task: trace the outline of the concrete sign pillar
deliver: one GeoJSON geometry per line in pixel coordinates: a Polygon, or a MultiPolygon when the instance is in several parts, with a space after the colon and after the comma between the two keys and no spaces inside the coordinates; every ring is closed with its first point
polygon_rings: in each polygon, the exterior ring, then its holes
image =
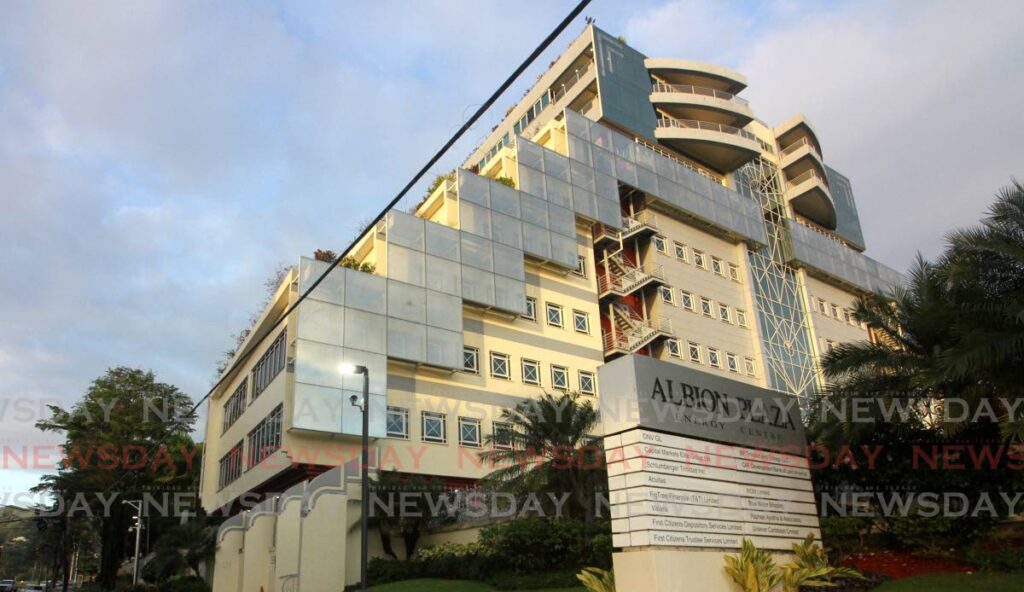
{"type": "Polygon", "coordinates": [[[794,542],[800,542],[809,534],[821,539],[806,456],[806,442],[796,398],[731,379],[638,355],[629,355],[606,364],[599,369],[602,420],[608,468],[616,581],[620,589],[656,592],[734,592],[735,586],[724,570],[724,556],[736,553],[745,537],[759,547],[786,555],[794,542]]]}

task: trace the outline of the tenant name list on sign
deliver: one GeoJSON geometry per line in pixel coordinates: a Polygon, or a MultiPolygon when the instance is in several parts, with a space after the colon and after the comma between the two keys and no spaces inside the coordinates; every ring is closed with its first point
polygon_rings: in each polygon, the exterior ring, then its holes
{"type": "Polygon", "coordinates": [[[786,395],[644,356],[626,356],[601,367],[599,379],[602,389],[601,407],[608,469],[614,546],[619,548],[668,546],[714,548],[739,548],[746,537],[762,548],[786,550],[809,534],[821,538],[808,466],[802,452],[805,442],[796,401],[786,395]]]}

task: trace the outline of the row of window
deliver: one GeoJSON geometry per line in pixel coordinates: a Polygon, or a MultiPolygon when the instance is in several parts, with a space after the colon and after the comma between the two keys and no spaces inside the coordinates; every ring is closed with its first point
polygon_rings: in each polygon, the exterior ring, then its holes
{"type": "Polygon", "coordinates": [[[680,289],[678,303],[677,302],[675,289],[664,285],[659,287],[659,291],[662,301],[673,306],[680,306],[692,312],[698,312],[697,306],[699,301],[700,314],[710,318],[718,318],[723,321],[731,324],[735,322],[739,327],[748,328],[748,319],[746,311],[742,309],[734,308],[727,304],[719,302],[717,304],[710,299],[702,296],[696,296],[690,292],[680,289]]]}
{"type": "MultiPolygon", "coordinates": [[[[511,358],[508,354],[492,351],[489,355],[490,376],[506,380],[512,380],[511,365],[511,358]]],[[[523,357],[520,361],[522,383],[541,386],[541,362],[523,357]]],[[[570,390],[570,372],[567,367],[551,364],[550,368],[552,389],[565,391],[570,390]]],[[[463,355],[463,369],[467,372],[480,374],[480,353],[478,348],[465,345],[463,355]]],[[[583,394],[594,395],[596,391],[596,381],[594,372],[579,370],[578,375],[579,392],[583,394]]]]}
{"type": "Polygon", "coordinates": [[[815,308],[820,314],[831,317],[835,320],[846,323],[852,326],[866,329],[865,324],[858,322],[854,317],[851,309],[841,307],[834,303],[830,303],[821,298],[815,297],[815,308]]]}
{"type": "Polygon", "coordinates": [[[218,488],[221,489],[241,476],[245,465],[249,468],[256,466],[281,447],[282,433],[283,405],[278,405],[274,410],[247,434],[248,457],[243,465],[243,441],[240,441],[219,460],[218,488]]]}
{"type": "MultiPolygon", "coordinates": [[[[714,368],[723,369],[723,358],[724,360],[724,368],[735,373],[741,372],[739,355],[729,352],[722,353],[719,349],[709,347],[705,348],[698,343],[690,341],[686,343],[685,358],[694,363],[703,364],[706,359],[708,365],[714,368]]],[[[670,356],[680,359],[684,359],[683,343],[678,339],[673,338],[666,341],[666,347],[670,356]]],[[[742,371],[751,377],[756,376],[756,366],[754,360],[745,356],[742,360],[742,371]]]]}
{"type": "MultiPolygon", "coordinates": [[[[420,439],[425,442],[440,443],[448,443],[447,423],[447,414],[438,412],[422,411],[420,415],[420,439]]],[[[387,436],[393,438],[410,439],[409,408],[388,405],[386,420],[387,436]]],[[[482,422],[478,419],[459,416],[457,420],[458,434],[458,442],[460,446],[481,447],[483,443],[482,422]]],[[[493,444],[495,448],[508,449],[513,446],[513,430],[511,424],[500,422],[492,422],[493,444]]]]}
{"type": "MultiPolygon", "coordinates": [[[[286,366],[286,332],[282,331],[254,365],[251,374],[253,388],[251,398],[255,400],[286,366]]],[[[225,433],[243,413],[249,401],[248,389],[250,380],[245,378],[226,401],[223,408],[222,429],[225,433]]]]}
{"type": "MultiPolygon", "coordinates": [[[[557,303],[545,302],[545,318],[548,325],[553,327],[564,328],[565,324],[563,307],[557,303]]],[[[572,325],[574,330],[579,333],[590,334],[590,329],[589,316],[586,312],[574,309],[572,312],[572,325]]],[[[533,297],[526,297],[526,311],[522,318],[537,321],[537,300],[533,297]]]]}
{"type": "Polygon", "coordinates": [[[672,240],[673,253],[669,252],[669,240],[657,234],[653,239],[653,243],[657,251],[665,255],[674,256],[681,261],[688,263],[691,261],[690,253],[692,250],[692,261],[695,266],[706,271],[709,270],[722,277],[727,277],[736,282],[742,282],[738,265],[725,261],[718,257],[708,255],[702,251],[694,248],[690,250],[686,245],[672,240]]]}

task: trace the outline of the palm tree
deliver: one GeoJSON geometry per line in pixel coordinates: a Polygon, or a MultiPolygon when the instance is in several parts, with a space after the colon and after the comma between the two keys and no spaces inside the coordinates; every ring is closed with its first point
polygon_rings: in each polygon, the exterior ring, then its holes
{"type": "Polygon", "coordinates": [[[558,496],[567,493],[571,494],[565,505],[566,517],[591,521],[595,516],[595,495],[606,483],[606,472],[600,438],[592,435],[597,426],[598,413],[590,401],[582,399],[577,393],[556,396],[545,393],[542,397],[521,402],[515,408],[502,411],[501,420],[511,427],[509,431],[487,436],[485,443],[487,450],[480,453],[480,458],[496,467],[482,482],[516,494],[549,493],[558,496]]]}

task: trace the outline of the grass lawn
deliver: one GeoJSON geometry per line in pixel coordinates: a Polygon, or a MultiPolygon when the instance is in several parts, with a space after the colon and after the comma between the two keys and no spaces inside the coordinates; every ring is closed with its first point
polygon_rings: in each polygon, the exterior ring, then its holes
{"type": "Polygon", "coordinates": [[[875,589],[873,592],[1005,592],[1019,590],[1024,590],[1024,572],[1013,574],[927,574],[888,582],[875,589]]]}
{"type": "MultiPolygon", "coordinates": [[[[494,588],[479,582],[469,581],[434,579],[416,579],[390,583],[371,587],[371,592],[493,592],[494,588]]],[[[586,592],[583,587],[577,588],[541,589],[530,591],[519,591],[522,592],[586,592]]]]}

